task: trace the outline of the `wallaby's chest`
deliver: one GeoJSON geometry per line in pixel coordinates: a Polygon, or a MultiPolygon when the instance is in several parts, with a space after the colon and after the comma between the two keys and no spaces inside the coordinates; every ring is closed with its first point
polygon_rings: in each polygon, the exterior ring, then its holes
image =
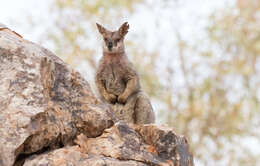
{"type": "Polygon", "coordinates": [[[119,95],[124,92],[125,86],[126,88],[126,83],[124,79],[125,77],[123,76],[127,73],[124,70],[124,66],[121,65],[123,64],[115,63],[109,63],[105,65],[103,69],[103,76],[106,89],[109,93],[112,93],[116,95],[119,95]]]}

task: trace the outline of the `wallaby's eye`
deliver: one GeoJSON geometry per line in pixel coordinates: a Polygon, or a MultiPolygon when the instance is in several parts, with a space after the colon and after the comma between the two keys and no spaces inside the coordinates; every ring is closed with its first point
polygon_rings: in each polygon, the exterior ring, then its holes
{"type": "Polygon", "coordinates": [[[120,41],[120,40],[119,38],[114,41],[118,42],[120,41]]]}

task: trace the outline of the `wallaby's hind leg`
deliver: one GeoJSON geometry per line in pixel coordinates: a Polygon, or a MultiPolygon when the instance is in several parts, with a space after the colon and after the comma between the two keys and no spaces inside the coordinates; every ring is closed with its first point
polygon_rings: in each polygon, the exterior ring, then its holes
{"type": "Polygon", "coordinates": [[[152,106],[148,97],[144,92],[138,92],[134,110],[135,118],[135,124],[145,124],[154,123],[155,121],[155,117],[152,106]]]}

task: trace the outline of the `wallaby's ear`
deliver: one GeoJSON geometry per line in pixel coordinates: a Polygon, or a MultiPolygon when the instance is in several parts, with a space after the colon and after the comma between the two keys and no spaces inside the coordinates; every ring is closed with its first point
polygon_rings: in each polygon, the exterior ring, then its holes
{"type": "Polygon", "coordinates": [[[97,23],[96,24],[99,31],[102,35],[107,31],[104,27],[97,23]]]}
{"type": "Polygon", "coordinates": [[[118,31],[119,31],[120,34],[123,38],[128,32],[129,26],[128,22],[124,22],[126,23],[122,24],[118,31]]]}

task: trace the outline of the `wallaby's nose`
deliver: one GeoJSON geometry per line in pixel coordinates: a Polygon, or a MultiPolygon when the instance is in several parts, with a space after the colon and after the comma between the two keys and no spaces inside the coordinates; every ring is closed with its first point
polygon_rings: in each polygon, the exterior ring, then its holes
{"type": "Polygon", "coordinates": [[[108,48],[111,49],[113,45],[112,42],[109,42],[108,44],[108,48]]]}

